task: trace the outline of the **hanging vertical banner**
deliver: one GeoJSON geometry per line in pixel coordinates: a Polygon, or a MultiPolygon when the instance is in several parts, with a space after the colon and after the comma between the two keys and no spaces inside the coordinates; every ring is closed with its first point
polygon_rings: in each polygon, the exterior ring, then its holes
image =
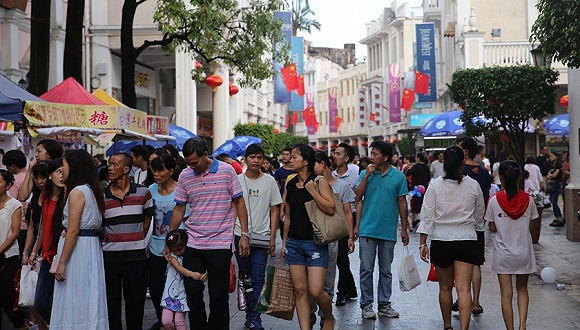
{"type": "Polygon", "coordinates": [[[417,68],[421,73],[429,75],[430,79],[429,86],[429,90],[427,94],[419,94],[418,99],[419,102],[435,102],[437,98],[436,91],[436,75],[435,52],[435,39],[434,41],[435,32],[434,23],[422,23],[416,25],[417,68]]]}
{"type": "MultiPolygon", "coordinates": [[[[314,110],[314,118],[313,122],[310,122],[313,120],[309,118],[309,123],[305,114],[304,117],[303,115],[305,123],[307,127],[307,134],[310,135],[314,135],[316,132],[315,128],[316,126],[317,121],[316,117],[316,113],[314,110]],[[311,124],[313,125],[308,125],[311,124]]],[[[307,93],[305,94],[306,102],[306,109],[315,109],[314,106],[314,93],[307,93]]]]}
{"type": "Polygon", "coordinates": [[[389,98],[389,122],[394,123],[401,122],[401,114],[400,109],[401,105],[400,84],[400,68],[399,64],[388,64],[388,76],[389,98]]]}
{"type": "MultiPolygon", "coordinates": [[[[292,37],[292,61],[296,64],[297,74],[298,78],[303,73],[304,59],[303,52],[304,54],[303,37],[292,37]]],[[[304,106],[304,100],[302,96],[298,96],[298,90],[291,91],[291,101],[289,109],[291,111],[303,111],[305,107],[304,106]]],[[[300,84],[300,82],[297,83],[300,84]]]]}
{"type": "Polygon", "coordinates": [[[365,128],[366,124],[366,96],[365,89],[361,88],[359,88],[357,92],[358,110],[357,112],[359,127],[361,129],[365,128]]]}
{"type": "Polygon", "coordinates": [[[371,86],[371,93],[372,97],[371,104],[371,111],[372,117],[371,115],[372,120],[376,126],[381,126],[383,121],[382,118],[382,103],[383,105],[382,98],[382,84],[378,83],[373,83],[371,86]]]}
{"type": "Polygon", "coordinates": [[[336,133],[337,131],[336,118],[338,114],[337,101],[337,88],[329,88],[328,91],[328,121],[329,133],[336,133]]]}
{"type": "MultiPolygon", "coordinates": [[[[286,104],[291,103],[291,92],[287,92],[284,82],[280,73],[283,67],[282,63],[275,61],[274,64],[274,70],[275,74],[274,81],[274,103],[281,104],[286,104]]],[[[274,12],[274,19],[282,20],[282,32],[284,36],[283,40],[274,44],[273,50],[275,54],[286,45],[291,45],[292,40],[291,33],[291,12],[274,12]]]]}

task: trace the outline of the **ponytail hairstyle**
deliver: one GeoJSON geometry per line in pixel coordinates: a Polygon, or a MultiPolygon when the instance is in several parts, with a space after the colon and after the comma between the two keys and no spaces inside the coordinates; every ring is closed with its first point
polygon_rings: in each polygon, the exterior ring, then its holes
{"type": "Polygon", "coordinates": [[[178,250],[186,246],[187,244],[188,239],[188,235],[186,231],[182,229],[177,229],[171,231],[167,233],[166,240],[166,244],[169,248],[171,251],[178,250]]]}
{"type": "Polygon", "coordinates": [[[498,170],[499,174],[502,179],[502,187],[507,195],[509,200],[510,199],[517,195],[519,189],[518,185],[521,171],[517,162],[510,160],[506,160],[501,162],[498,170]]]}
{"type": "Polygon", "coordinates": [[[444,152],[444,168],[445,174],[444,179],[456,180],[459,183],[461,183],[463,176],[462,172],[464,161],[464,154],[463,149],[457,146],[452,146],[447,148],[444,152]]]}

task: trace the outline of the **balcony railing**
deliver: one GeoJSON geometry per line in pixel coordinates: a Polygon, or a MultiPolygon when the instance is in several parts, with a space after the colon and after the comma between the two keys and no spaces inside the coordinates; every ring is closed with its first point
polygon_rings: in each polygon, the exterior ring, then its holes
{"type": "Polygon", "coordinates": [[[531,63],[532,61],[530,50],[532,49],[531,43],[524,41],[512,41],[508,42],[483,42],[483,66],[509,66],[521,64],[531,63]]]}

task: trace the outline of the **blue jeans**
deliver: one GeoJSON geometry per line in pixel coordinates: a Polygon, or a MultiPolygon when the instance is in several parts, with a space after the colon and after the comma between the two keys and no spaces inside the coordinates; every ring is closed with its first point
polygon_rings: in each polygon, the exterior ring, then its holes
{"type": "Polygon", "coordinates": [[[374,267],[376,258],[378,253],[379,274],[378,287],[378,305],[389,304],[392,291],[392,279],[391,266],[393,258],[395,242],[367,237],[360,237],[359,242],[360,274],[360,281],[361,299],[360,304],[361,308],[373,303],[374,299],[373,280],[374,267]]]}
{"type": "MultiPolygon", "coordinates": [[[[235,254],[239,270],[248,271],[252,280],[253,298],[249,303],[246,310],[246,321],[252,321],[257,320],[261,322],[260,313],[255,310],[256,304],[259,299],[260,294],[265,282],[265,272],[268,259],[267,249],[263,248],[251,247],[249,257],[240,257],[238,249],[236,249],[235,254]]],[[[235,236],[235,247],[239,246],[240,236],[235,236]]]]}
{"type": "Polygon", "coordinates": [[[52,305],[54,289],[55,277],[54,275],[49,273],[50,268],[51,266],[47,260],[43,259],[41,262],[37,281],[37,285],[35,295],[34,307],[37,311],[48,324],[50,324],[52,305]]]}
{"type": "Polygon", "coordinates": [[[550,193],[549,198],[552,205],[553,210],[555,218],[556,217],[561,217],[562,215],[561,211],[558,205],[558,200],[560,193],[560,184],[556,185],[556,190],[552,193],[550,193]]]}

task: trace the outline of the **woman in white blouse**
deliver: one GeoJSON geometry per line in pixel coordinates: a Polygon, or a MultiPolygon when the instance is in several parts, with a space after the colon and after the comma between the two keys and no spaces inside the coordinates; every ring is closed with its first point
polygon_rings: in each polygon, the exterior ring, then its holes
{"type": "Polygon", "coordinates": [[[444,165],[445,175],[436,179],[431,183],[426,191],[421,211],[422,221],[417,231],[420,235],[420,253],[421,259],[428,262],[429,257],[435,266],[439,284],[439,301],[445,330],[453,329],[451,323],[453,276],[454,276],[459,299],[460,329],[468,329],[471,312],[471,285],[472,269],[477,259],[476,230],[483,230],[484,199],[478,182],[462,174],[464,159],[463,149],[453,146],[446,149],[444,153],[444,165]],[[427,243],[428,236],[431,240],[430,249],[427,243]]]}

